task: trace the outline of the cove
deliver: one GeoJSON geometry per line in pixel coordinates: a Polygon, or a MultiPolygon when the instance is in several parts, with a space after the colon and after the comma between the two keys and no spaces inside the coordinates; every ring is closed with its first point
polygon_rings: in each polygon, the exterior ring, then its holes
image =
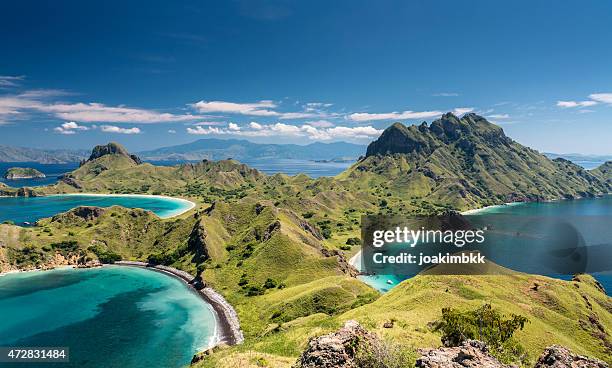
{"type": "Polygon", "coordinates": [[[33,223],[43,218],[50,217],[79,206],[96,206],[100,207],[121,206],[128,208],[139,208],[151,211],[161,218],[167,218],[179,215],[192,208],[195,204],[184,199],[160,196],[138,195],[72,194],[61,194],[37,197],[0,197],[0,222],[11,221],[16,224],[33,223]]]}
{"type": "MultiPolygon", "coordinates": [[[[194,353],[203,350],[216,341],[216,317],[210,306],[181,281],[162,273],[144,269],[120,266],[105,266],[97,269],[61,269],[39,272],[26,272],[11,274],[0,277],[0,329],[0,346],[61,346],[70,348],[70,363],[60,365],[64,367],[123,367],[128,368],[151,367],[182,367],[188,365],[194,353]]],[[[17,362],[16,367],[25,365],[17,362]]]]}
{"type": "MultiPolygon", "coordinates": [[[[468,211],[463,214],[477,227],[488,226],[494,231],[496,252],[509,262],[502,264],[512,269],[513,261],[524,265],[530,258],[521,256],[529,253],[532,249],[521,249],[527,244],[537,244],[533,241],[525,242],[528,233],[550,234],[559,233],[560,242],[576,236],[586,248],[587,259],[582,260],[588,264],[607,262],[610,258],[600,259],[592,255],[604,248],[608,254],[612,247],[612,194],[599,198],[595,198],[546,202],[516,203],[509,205],[494,206],[479,210],[468,211]]],[[[415,275],[380,275],[359,275],[361,280],[382,292],[386,292],[402,281],[415,275]]],[[[612,290],[612,274],[608,268],[600,272],[592,272],[593,276],[602,284],[609,294],[612,290]]],[[[534,273],[566,280],[571,279],[573,275],[558,273],[539,272],[546,267],[534,261],[530,268],[534,273]]],[[[362,269],[360,252],[350,260],[357,269],[362,269]]]]}

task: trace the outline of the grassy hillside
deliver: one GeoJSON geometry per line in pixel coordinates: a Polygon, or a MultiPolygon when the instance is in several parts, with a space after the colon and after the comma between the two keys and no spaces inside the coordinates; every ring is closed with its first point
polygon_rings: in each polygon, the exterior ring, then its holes
{"type": "Polygon", "coordinates": [[[416,359],[416,349],[422,347],[436,347],[441,345],[440,334],[432,331],[431,323],[439,319],[442,307],[450,307],[462,310],[472,310],[488,302],[505,315],[518,314],[528,317],[530,322],[514,336],[526,348],[532,364],[547,345],[562,344],[577,353],[600,358],[608,363],[612,362],[611,339],[608,333],[612,327],[612,303],[590,276],[582,275],[574,281],[563,281],[540,276],[515,274],[500,276],[419,276],[403,282],[372,303],[348,311],[338,316],[314,315],[284,324],[263,336],[250,340],[243,346],[219,351],[197,367],[233,367],[241,361],[244,367],[257,367],[261,357],[272,367],[290,367],[311,337],[333,331],[342,325],[345,320],[354,319],[383,338],[398,343],[416,359]],[[393,328],[384,328],[383,323],[393,321],[393,328]]]}
{"type": "Polygon", "coordinates": [[[368,147],[366,158],[356,164],[340,176],[344,180],[356,183],[369,182],[374,184],[385,181],[390,183],[388,190],[392,197],[399,196],[401,200],[412,199],[463,209],[506,202],[588,197],[612,192],[612,186],[601,177],[600,171],[590,172],[564,159],[551,160],[534,150],[519,144],[506,136],[501,128],[474,114],[467,114],[461,119],[449,113],[428,125],[424,123],[418,126],[407,126],[397,123],[386,129],[380,137],[368,147]]]}
{"type": "MultiPolygon", "coordinates": [[[[411,127],[395,124],[368,148],[368,156],[337,177],[312,179],[304,175],[290,176],[280,174],[269,176],[233,160],[160,167],[144,163],[114,143],[96,148],[88,160],[57,184],[36,190],[45,193],[81,192],[162,194],[187,197],[198,203],[197,208],[174,219],[163,220],[148,212],[114,207],[106,210],[80,208],[42,221],[32,228],[0,225],[0,268],[5,269],[52,266],[68,259],[77,262],[99,258],[105,260],[121,259],[147,261],[168,265],[197,274],[227,298],[239,314],[246,339],[245,344],[217,352],[203,362],[202,366],[242,366],[262,364],[289,366],[301,352],[309,337],[336,329],[346,319],[355,318],[381,334],[394,339],[413,352],[416,347],[440,345],[439,336],[428,329],[428,324],[438,318],[444,305],[467,310],[487,302],[505,312],[526,315],[532,322],[519,335],[533,358],[546,344],[559,343],[579,352],[611,361],[609,332],[612,327],[612,301],[585,275],[582,282],[567,282],[536,276],[421,276],[404,282],[384,296],[354,278],[356,272],[345,260],[358,250],[360,215],[371,213],[433,213],[451,209],[465,209],[512,200],[532,200],[595,195],[610,191],[610,171],[607,166],[588,172],[565,160],[551,160],[505,136],[501,129],[472,114],[460,119],[448,114],[432,124],[411,127]],[[382,323],[395,320],[393,329],[383,329],[382,323]]],[[[3,193],[13,194],[9,188],[0,188],[3,193]]]]}

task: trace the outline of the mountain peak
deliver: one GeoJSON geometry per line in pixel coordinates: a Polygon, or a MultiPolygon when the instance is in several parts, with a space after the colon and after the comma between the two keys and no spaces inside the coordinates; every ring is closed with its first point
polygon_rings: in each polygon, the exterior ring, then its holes
{"type": "Polygon", "coordinates": [[[136,164],[140,164],[143,162],[135,155],[129,154],[126,148],[122,145],[118,143],[114,142],[110,142],[105,145],[98,145],[94,147],[90,156],[86,162],[92,161],[106,155],[120,155],[125,156],[131,158],[136,164]]]}
{"type": "Polygon", "coordinates": [[[436,148],[459,141],[475,143],[484,140],[491,144],[506,144],[512,141],[506,136],[501,128],[489,122],[484,118],[474,113],[469,113],[460,118],[450,112],[444,114],[438,119],[432,122],[428,127],[426,123],[418,125],[406,126],[400,123],[394,123],[385,130],[378,139],[368,146],[367,156],[392,154],[399,153],[405,154],[416,153],[431,154],[436,148]]]}

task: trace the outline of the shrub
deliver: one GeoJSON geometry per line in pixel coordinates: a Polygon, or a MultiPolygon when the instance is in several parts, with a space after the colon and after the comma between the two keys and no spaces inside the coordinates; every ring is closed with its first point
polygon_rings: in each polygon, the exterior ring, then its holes
{"type": "Polygon", "coordinates": [[[361,244],[361,242],[360,238],[354,237],[347,239],[345,244],[348,245],[357,245],[361,244]]]}
{"type": "Polygon", "coordinates": [[[361,341],[357,348],[354,360],[357,367],[364,368],[402,368],[414,366],[415,361],[415,357],[413,352],[389,341],[377,341],[374,343],[370,343],[366,341],[361,341]]]}
{"type": "Polygon", "coordinates": [[[481,307],[472,311],[461,312],[451,308],[442,308],[442,319],[434,323],[434,331],[442,332],[441,340],[444,346],[459,346],[465,341],[470,339],[483,341],[487,344],[492,354],[504,363],[512,363],[516,361],[524,363],[527,358],[525,350],[519,343],[512,338],[514,333],[518,330],[522,330],[528,321],[526,317],[513,314],[507,319],[489,304],[485,304],[481,307]]]}
{"type": "Polygon", "coordinates": [[[263,287],[266,289],[269,289],[277,287],[277,282],[274,280],[270,278],[268,278],[264,283],[263,287]]]}

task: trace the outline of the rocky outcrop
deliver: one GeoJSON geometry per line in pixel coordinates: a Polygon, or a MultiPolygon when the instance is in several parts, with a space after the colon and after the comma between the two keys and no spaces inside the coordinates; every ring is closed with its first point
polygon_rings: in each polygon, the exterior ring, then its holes
{"type": "Polygon", "coordinates": [[[70,210],[64,213],[59,214],[52,217],[52,222],[57,222],[64,223],[68,221],[72,222],[75,220],[79,220],[89,221],[97,219],[105,213],[106,209],[100,207],[90,206],[81,206],[70,210]]]}
{"type": "Polygon", "coordinates": [[[446,347],[434,349],[418,349],[421,356],[416,362],[416,367],[429,368],[487,368],[509,368],[513,366],[503,364],[489,354],[486,344],[482,342],[474,340],[469,340],[464,342],[461,346],[455,347],[446,347]]]}
{"type": "Polygon", "coordinates": [[[194,254],[194,261],[197,263],[201,263],[205,261],[209,258],[209,254],[206,242],[207,233],[201,222],[202,221],[197,221],[194,226],[189,236],[188,241],[188,247],[194,254]]]}
{"type": "Polygon", "coordinates": [[[93,161],[96,159],[106,155],[121,155],[126,156],[130,158],[137,164],[141,164],[143,162],[135,155],[130,154],[121,144],[114,142],[107,143],[109,144],[95,146],[89,158],[85,161],[81,163],[81,165],[87,162],[93,161]]]}
{"type": "Polygon", "coordinates": [[[4,185],[0,186],[0,196],[19,197],[36,197],[40,195],[40,194],[35,191],[31,188],[25,187],[15,189],[4,185]]]}
{"type": "Polygon", "coordinates": [[[336,332],[314,338],[309,341],[307,348],[302,354],[294,366],[294,368],[357,368],[358,366],[355,360],[358,346],[364,343],[371,345],[375,345],[379,343],[378,337],[364,329],[359,323],[353,320],[348,320],[341,329],[336,332]]]}
{"type": "Polygon", "coordinates": [[[608,364],[600,360],[578,355],[572,353],[565,347],[557,345],[553,345],[545,349],[545,351],[541,354],[536,363],[534,368],[608,368],[608,364]]]}

